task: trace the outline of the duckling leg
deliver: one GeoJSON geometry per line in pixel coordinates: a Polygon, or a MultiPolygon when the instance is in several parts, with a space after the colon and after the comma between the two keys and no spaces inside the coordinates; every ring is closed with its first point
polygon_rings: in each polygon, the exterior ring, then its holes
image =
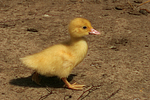
{"type": "Polygon", "coordinates": [[[41,85],[40,83],[41,79],[37,76],[40,75],[36,72],[34,72],[32,76],[32,82],[33,80],[36,84],[41,85]]]}
{"type": "Polygon", "coordinates": [[[82,90],[85,85],[76,85],[76,83],[70,84],[67,80],[67,78],[62,78],[63,82],[67,85],[68,88],[76,90],[82,90]]]}

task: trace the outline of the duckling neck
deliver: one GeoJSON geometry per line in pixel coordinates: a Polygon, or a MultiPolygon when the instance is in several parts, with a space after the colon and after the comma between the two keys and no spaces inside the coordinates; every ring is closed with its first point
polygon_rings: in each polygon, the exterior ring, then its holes
{"type": "Polygon", "coordinates": [[[85,38],[83,37],[71,37],[70,42],[70,46],[75,46],[73,47],[80,46],[87,46],[87,43],[85,38]]]}
{"type": "Polygon", "coordinates": [[[69,47],[70,49],[78,60],[78,63],[83,60],[84,57],[86,56],[88,48],[88,45],[85,38],[84,37],[76,38],[72,38],[72,36],[70,40],[69,47]]]}
{"type": "Polygon", "coordinates": [[[86,39],[83,37],[71,37],[70,41],[71,43],[75,43],[81,41],[85,41],[86,43],[86,39]]]}

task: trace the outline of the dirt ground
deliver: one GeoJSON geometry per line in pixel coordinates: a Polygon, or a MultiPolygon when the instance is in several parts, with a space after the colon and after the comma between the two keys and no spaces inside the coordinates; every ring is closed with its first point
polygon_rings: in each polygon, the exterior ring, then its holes
{"type": "Polygon", "coordinates": [[[0,100],[150,100],[150,14],[148,13],[150,10],[150,3],[147,3],[139,7],[135,6],[148,0],[82,0],[78,3],[77,0],[0,0],[0,100]],[[82,63],[75,67],[68,79],[72,83],[76,82],[79,84],[84,84],[87,86],[81,91],[71,90],[64,87],[64,83],[57,77],[47,77],[41,76],[42,80],[40,86],[31,81],[31,76],[34,71],[25,67],[20,61],[19,58],[36,53],[54,44],[64,41],[69,38],[67,27],[70,20],[77,17],[82,17],[90,20],[94,28],[101,32],[101,35],[97,36],[94,35],[86,36],[89,46],[88,54],[82,63]]]}

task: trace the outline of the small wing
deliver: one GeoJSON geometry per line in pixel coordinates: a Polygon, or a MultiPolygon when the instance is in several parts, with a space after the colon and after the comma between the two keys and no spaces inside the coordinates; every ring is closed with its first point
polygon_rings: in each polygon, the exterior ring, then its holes
{"type": "Polygon", "coordinates": [[[42,51],[36,54],[30,55],[23,58],[20,58],[21,61],[28,67],[35,70],[40,74],[47,76],[57,76],[61,78],[64,77],[68,77],[68,76],[74,67],[75,63],[74,65],[74,58],[69,50],[63,45],[56,45],[54,46],[53,46],[42,51]]]}

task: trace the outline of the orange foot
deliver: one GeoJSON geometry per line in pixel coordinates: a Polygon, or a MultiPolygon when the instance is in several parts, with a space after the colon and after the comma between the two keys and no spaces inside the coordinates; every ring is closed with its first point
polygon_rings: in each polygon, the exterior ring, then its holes
{"type": "Polygon", "coordinates": [[[76,83],[72,84],[69,83],[66,78],[62,78],[62,79],[67,86],[68,88],[76,90],[82,90],[85,85],[76,85],[76,83]]]}
{"type": "Polygon", "coordinates": [[[37,76],[40,75],[36,72],[34,72],[32,76],[32,82],[33,80],[36,84],[41,85],[40,83],[41,79],[37,76]]]}

